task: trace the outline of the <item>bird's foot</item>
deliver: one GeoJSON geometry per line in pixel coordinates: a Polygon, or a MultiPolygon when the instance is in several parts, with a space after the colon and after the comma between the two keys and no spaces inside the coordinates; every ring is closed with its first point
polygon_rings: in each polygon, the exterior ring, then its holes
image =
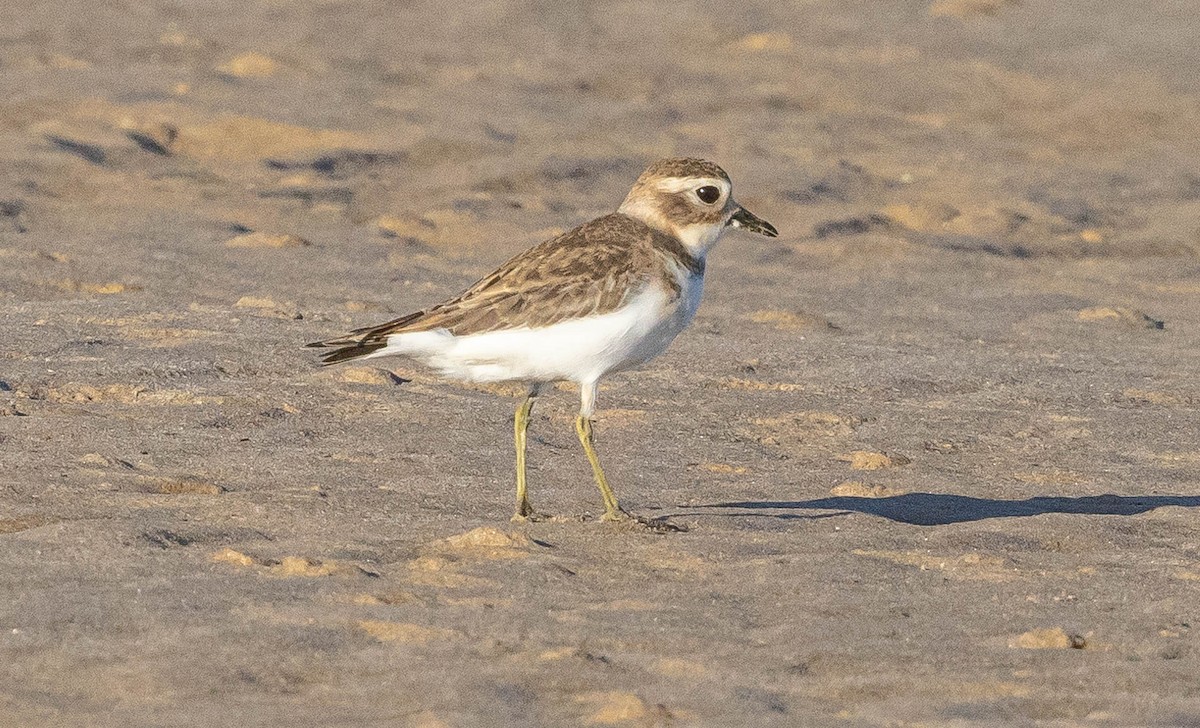
{"type": "Polygon", "coordinates": [[[552,517],[548,514],[536,511],[527,500],[519,504],[516,511],[510,520],[515,523],[537,522],[548,520],[552,517]]]}
{"type": "Polygon", "coordinates": [[[625,530],[646,530],[656,533],[678,533],[688,531],[686,527],[670,523],[664,517],[654,518],[648,518],[631,514],[622,509],[619,508],[607,511],[601,518],[602,521],[618,524],[625,530]]]}

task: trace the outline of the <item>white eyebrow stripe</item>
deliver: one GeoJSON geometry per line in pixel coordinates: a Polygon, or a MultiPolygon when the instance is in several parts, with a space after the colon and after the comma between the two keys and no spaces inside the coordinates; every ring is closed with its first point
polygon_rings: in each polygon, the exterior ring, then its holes
{"type": "Polygon", "coordinates": [[[655,188],[664,192],[675,193],[696,188],[705,185],[715,186],[722,190],[722,197],[727,196],[730,192],[730,186],[728,182],[719,178],[701,177],[690,177],[684,178],[673,177],[660,180],[655,183],[655,188]]]}

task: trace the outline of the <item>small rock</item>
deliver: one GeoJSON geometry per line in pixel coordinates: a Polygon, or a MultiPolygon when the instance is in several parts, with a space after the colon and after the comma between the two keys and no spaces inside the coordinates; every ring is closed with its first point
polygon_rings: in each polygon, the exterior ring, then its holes
{"type": "Polygon", "coordinates": [[[244,567],[249,567],[255,565],[254,559],[247,555],[229,548],[225,548],[211,555],[210,559],[215,562],[231,564],[244,567]]]}
{"type": "Polygon", "coordinates": [[[527,548],[531,543],[528,537],[520,533],[507,533],[496,528],[483,526],[472,530],[465,533],[449,537],[442,541],[451,549],[488,549],[527,548]]]}
{"type": "Polygon", "coordinates": [[[899,454],[888,455],[884,453],[868,451],[855,451],[838,457],[838,459],[850,463],[851,468],[857,470],[877,470],[890,467],[901,466],[911,463],[911,459],[899,454]]]}
{"type": "Polygon", "coordinates": [[[576,702],[591,706],[592,714],[585,719],[584,723],[588,725],[611,725],[635,723],[656,724],[651,722],[657,716],[652,713],[652,708],[639,697],[632,693],[616,691],[592,692],[576,696],[576,702]]]}

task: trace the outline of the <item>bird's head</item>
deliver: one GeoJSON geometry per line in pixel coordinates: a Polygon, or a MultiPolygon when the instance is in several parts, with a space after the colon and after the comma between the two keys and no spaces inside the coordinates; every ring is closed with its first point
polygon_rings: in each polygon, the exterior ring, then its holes
{"type": "Polygon", "coordinates": [[[751,213],[733,199],[731,182],[726,172],[717,165],[707,161],[693,158],[672,158],[658,161],[646,169],[637,180],[618,211],[680,240],[694,256],[704,257],[727,227],[740,227],[772,238],[779,234],[771,224],[751,213]]]}

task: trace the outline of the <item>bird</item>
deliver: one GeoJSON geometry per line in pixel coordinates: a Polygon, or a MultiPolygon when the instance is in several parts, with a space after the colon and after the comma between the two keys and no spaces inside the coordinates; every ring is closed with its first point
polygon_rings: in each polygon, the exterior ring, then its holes
{"type": "Polygon", "coordinates": [[[730,176],[715,163],[695,158],[667,158],[648,165],[615,212],[594,219],[520,253],[455,297],[378,325],[355,329],[340,337],[309,343],[306,347],[332,349],[321,358],[324,365],[397,356],[421,362],[448,379],[472,382],[519,382],[528,390],[515,412],[516,502],[513,522],[544,518],[529,502],[526,473],[526,436],[535,401],[546,385],[563,381],[578,384],[581,402],[574,426],[603,500],[605,521],[641,521],[623,509],[609,484],[594,445],[593,426],[599,382],[609,374],[637,367],[662,353],[691,322],[700,304],[708,255],[723,233],[731,226],[775,238],[778,229],[734,201],[730,176]]]}

